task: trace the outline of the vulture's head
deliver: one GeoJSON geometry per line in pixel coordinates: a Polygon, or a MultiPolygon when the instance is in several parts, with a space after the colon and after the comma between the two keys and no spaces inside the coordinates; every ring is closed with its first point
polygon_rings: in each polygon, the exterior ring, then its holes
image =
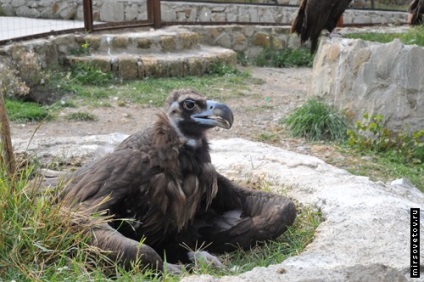
{"type": "Polygon", "coordinates": [[[172,92],[165,102],[164,109],[165,113],[178,129],[185,137],[197,139],[202,137],[205,131],[216,126],[227,129],[231,128],[233,121],[233,114],[230,108],[224,104],[211,100],[209,100],[195,91],[188,89],[180,89],[172,92]]]}

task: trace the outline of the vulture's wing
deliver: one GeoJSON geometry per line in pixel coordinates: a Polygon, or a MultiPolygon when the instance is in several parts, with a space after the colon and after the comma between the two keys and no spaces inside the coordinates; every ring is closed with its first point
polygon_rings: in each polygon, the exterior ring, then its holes
{"type": "MultiPolygon", "coordinates": [[[[151,167],[150,156],[145,152],[128,148],[116,151],[83,168],[72,177],[65,189],[65,195],[63,199],[66,206],[76,209],[90,216],[96,212],[105,212],[115,217],[116,206],[121,206],[132,194],[136,195],[140,195],[140,189],[149,186],[145,185],[158,171],[158,167],[151,167]]],[[[89,230],[92,234],[91,239],[92,244],[109,253],[110,257],[125,266],[130,267],[132,263],[139,263],[144,266],[148,266],[162,271],[164,266],[162,259],[154,249],[145,244],[141,244],[136,240],[126,237],[112,227],[106,222],[95,223],[89,230]]],[[[148,205],[148,199],[138,198],[139,205],[143,204],[148,205]]],[[[175,266],[169,265],[170,271],[179,272],[175,266]]],[[[116,221],[110,221],[112,225],[116,221]]],[[[132,217],[127,220],[133,220],[132,217]]]]}
{"type": "Polygon", "coordinates": [[[346,9],[349,5],[352,0],[339,0],[333,7],[332,9],[326,25],[325,28],[326,29],[330,32],[332,32],[336,26],[339,19],[343,14],[346,9]]]}
{"type": "Polygon", "coordinates": [[[108,201],[99,206],[98,210],[103,210],[120,200],[145,183],[149,181],[151,176],[155,173],[154,169],[149,167],[149,158],[147,154],[138,150],[127,149],[114,152],[100,159],[86,168],[79,171],[71,178],[65,190],[64,202],[68,205],[73,205],[73,203],[79,203],[83,202],[85,206],[93,207],[103,202],[108,197],[108,201]]]}
{"type": "Polygon", "coordinates": [[[415,0],[411,2],[408,8],[408,13],[412,14],[412,18],[410,20],[410,24],[413,25],[417,25],[422,24],[422,13],[424,13],[424,0],[415,0]]]}
{"type": "Polygon", "coordinates": [[[302,38],[302,43],[308,39],[303,40],[306,35],[306,33],[303,33],[304,27],[307,24],[303,22],[306,21],[305,16],[306,10],[306,6],[307,0],[303,0],[300,5],[299,8],[298,12],[293,22],[292,21],[291,31],[292,33],[296,33],[300,35],[304,35],[300,38],[302,38]]]}

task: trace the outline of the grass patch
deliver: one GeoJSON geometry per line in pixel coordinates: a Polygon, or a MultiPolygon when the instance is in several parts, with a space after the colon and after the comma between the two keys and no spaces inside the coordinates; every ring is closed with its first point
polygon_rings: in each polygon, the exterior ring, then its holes
{"type": "Polygon", "coordinates": [[[262,51],[255,59],[255,65],[259,66],[278,67],[312,67],[314,58],[314,54],[310,54],[310,50],[302,47],[295,49],[288,48],[281,50],[277,50],[273,48],[267,48],[262,51]]]}
{"type": "Polygon", "coordinates": [[[94,115],[90,113],[84,112],[76,112],[74,113],[70,113],[65,116],[65,119],[69,121],[96,121],[97,119],[98,118],[94,115]]]}
{"type": "Polygon", "coordinates": [[[80,64],[72,65],[70,73],[70,79],[77,83],[84,85],[105,85],[111,82],[114,78],[112,73],[103,71],[98,67],[92,64],[84,64],[80,64]]]}
{"type": "MultiPolygon", "coordinates": [[[[210,98],[223,100],[241,95],[242,91],[248,88],[247,83],[252,79],[249,74],[223,64],[212,64],[209,75],[198,77],[191,76],[187,77],[159,78],[148,78],[141,80],[125,81],[123,82],[102,74],[99,74],[101,71],[90,66],[81,65],[69,73],[57,71],[52,76],[51,83],[55,88],[68,96],[75,96],[68,99],[67,103],[72,103],[77,106],[80,104],[98,106],[110,104],[108,100],[112,99],[119,100],[120,105],[131,104],[141,104],[152,105],[156,107],[161,107],[164,101],[171,91],[180,88],[193,88],[206,95],[210,98]],[[89,79],[83,74],[88,70],[92,72],[91,76],[98,77],[89,79]]],[[[56,102],[55,109],[59,108],[56,102]]]]}
{"type": "Polygon", "coordinates": [[[57,103],[58,106],[64,108],[75,108],[78,106],[72,101],[61,101],[57,103]]]}
{"type": "Polygon", "coordinates": [[[39,190],[38,184],[29,181],[33,168],[26,168],[16,180],[8,181],[4,171],[0,172],[0,231],[0,276],[7,281],[53,281],[67,277],[72,277],[76,280],[84,280],[95,274],[95,268],[91,268],[89,262],[102,262],[102,256],[86,244],[87,240],[86,235],[73,229],[69,215],[62,210],[60,205],[53,204],[57,199],[57,192],[49,190],[39,190]],[[89,269],[94,270],[93,274],[89,273],[89,269]]]}
{"type": "Polygon", "coordinates": [[[381,181],[385,183],[401,178],[405,178],[411,181],[415,187],[424,192],[424,164],[404,163],[398,155],[398,159],[392,154],[383,154],[368,150],[355,150],[346,144],[342,144],[337,150],[345,157],[343,160],[326,160],[331,164],[341,168],[343,168],[356,175],[367,176],[373,181],[381,181]]]}
{"type": "Polygon", "coordinates": [[[357,39],[361,39],[374,42],[387,43],[392,41],[397,38],[404,44],[415,44],[419,46],[424,46],[424,26],[417,26],[409,29],[407,33],[354,33],[345,35],[348,38],[357,39]]]}
{"type": "Polygon", "coordinates": [[[36,103],[30,102],[25,102],[18,100],[10,99],[6,99],[5,103],[8,116],[11,121],[20,122],[32,122],[41,121],[45,119],[51,119],[52,117],[46,107],[40,105],[36,103]]]}
{"type": "Polygon", "coordinates": [[[325,140],[326,141],[342,141],[347,139],[347,125],[342,116],[334,109],[322,102],[315,100],[308,100],[303,106],[298,108],[286,118],[279,122],[287,124],[292,136],[297,137],[303,137],[311,141],[325,140]]]}
{"type": "Polygon", "coordinates": [[[278,134],[279,133],[266,131],[261,133],[256,137],[257,141],[270,143],[274,143],[279,141],[280,139],[280,135],[278,134]]]}
{"type": "Polygon", "coordinates": [[[209,74],[220,75],[220,76],[231,75],[237,75],[241,73],[238,69],[233,66],[219,62],[219,61],[212,63],[209,68],[209,74]]]}
{"type": "MultiPolygon", "coordinates": [[[[255,81],[248,73],[238,71],[237,69],[220,64],[215,64],[211,70],[214,74],[201,77],[167,78],[136,80],[123,83],[92,66],[80,65],[69,72],[58,69],[48,70],[48,88],[59,93],[57,97],[67,96],[66,102],[59,101],[50,106],[44,106],[34,103],[8,99],[6,105],[10,121],[23,122],[37,121],[54,118],[55,113],[66,107],[77,108],[81,105],[89,105],[97,107],[111,107],[111,100],[119,100],[119,105],[134,104],[143,104],[161,107],[166,98],[172,90],[180,88],[193,88],[213,99],[225,100],[243,95],[243,90],[248,89],[249,80],[255,81]]],[[[91,116],[74,115],[67,118],[71,120],[93,120],[91,116]]]]}
{"type": "MultiPolygon", "coordinates": [[[[130,81],[120,85],[116,85],[107,89],[102,89],[105,96],[112,97],[119,97],[121,104],[127,103],[144,104],[152,105],[156,107],[161,107],[171,91],[180,88],[190,88],[195,89],[213,99],[218,99],[222,101],[230,98],[237,97],[242,90],[247,88],[247,84],[250,76],[246,73],[237,73],[239,74],[215,75],[211,75],[200,77],[166,78],[154,79],[146,79],[139,81],[130,81]]],[[[91,87],[85,91],[91,91],[92,95],[96,95],[93,93],[98,93],[98,88],[91,87]]]]}

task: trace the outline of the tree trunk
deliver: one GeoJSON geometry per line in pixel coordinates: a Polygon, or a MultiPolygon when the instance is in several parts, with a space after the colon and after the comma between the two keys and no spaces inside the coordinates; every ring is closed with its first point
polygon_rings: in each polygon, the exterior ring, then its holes
{"type": "MultiPolygon", "coordinates": [[[[6,111],[5,104],[4,95],[0,86],[0,128],[1,146],[0,165],[5,168],[11,181],[14,177],[16,172],[16,164],[12,145],[10,129],[9,122],[6,111]]],[[[12,189],[13,192],[13,186],[12,189]]]]}

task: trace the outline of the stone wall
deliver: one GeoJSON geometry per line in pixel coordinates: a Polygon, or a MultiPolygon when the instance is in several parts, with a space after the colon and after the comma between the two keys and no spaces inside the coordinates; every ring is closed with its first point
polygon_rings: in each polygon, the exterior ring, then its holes
{"type": "MultiPolygon", "coordinates": [[[[233,25],[212,25],[208,26],[195,25],[181,27],[195,32],[199,34],[200,43],[204,45],[225,47],[244,54],[247,59],[254,57],[258,54],[265,48],[271,46],[277,49],[292,48],[296,48],[300,46],[300,38],[295,34],[291,34],[289,26],[267,26],[233,25]]],[[[38,39],[14,43],[0,48],[0,62],[2,56],[11,57],[15,57],[17,52],[24,51],[35,51],[41,62],[46,62],[43,66],[54,64],[59,64],[66,55],[73,51],[78,50],[85,41],[85,34],[66,34],[44,39],[38,39]]]]}
{"type": "MultiPolygon", "coordinates": [[[[294,5],[293,7],[268,5],[239,5],[220,3],[209,4],[203,3],[196,3],[165,1],[161,1],[162,20],[165,22],[197,22],[201,21],[212,22],[222,21],[235,22],[253,22],[286,24],[291,23],[297,11],[297,4],[300,0],[276,0],[281,4],[287,4],[294,5]]],[[[0,9],[2,14],[9,16],[18,16],[36,18],[76,19],[80,20],[83,18],[82,5],[82,0],[0,0],[0,9]]],[[[147,18],[146,9],[146,0],[98,0],[93,2],[93,11],[94,19],[98,21],[112,22],[121,21],[143,20],[147,18]]],[[[391,24],[406,23],[406,12],[388,12],[348,9],[344,15],[344,24],[391,24]]],[[[274,3],[277,1],[271,0],[263,0],[269,3],[274,3]]]]}
{"type": "Polygon", "coordinates": [[[395,131],[412,131],[424,129],[424,77],[421,72],[424,67],[424,48],[414,45],[404,45],[398,40],[386,44],[376,43],[360,40],[334,38],[323,40],[315,57],[312,81],[312,87],[308,95],[312,97],[319,97],[345,111],[352,120],[361,120],[364,114],[380,114],[384,116],[386,126],[395,131]]]}
{"type": "Polygon", "coordinates": [[[231,49],[245,55],[247,60],[248,59],[256,57],[264,48],[271,47],[280,50],[287,48],[296,48],[300,47],[300,38],[296,34],[290,33],[290,28],[287,26],[260,26],[238,25],[210,25],[212,26],[197,25],[193,26],[183,26],[186,28],[199,34],[201,43],[205,45],[218,46],[231,49]]]}

